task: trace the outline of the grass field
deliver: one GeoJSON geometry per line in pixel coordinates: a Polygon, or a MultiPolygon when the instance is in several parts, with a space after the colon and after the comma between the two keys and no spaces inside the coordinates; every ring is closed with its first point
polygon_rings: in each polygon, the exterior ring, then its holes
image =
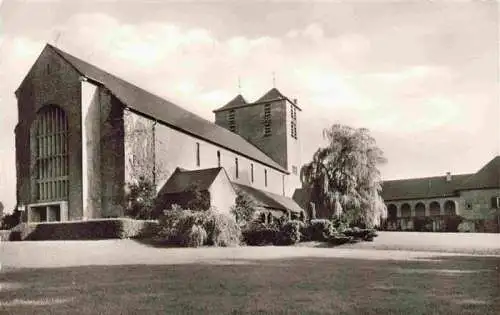
{"type": "Polygon", "coordinates": [[[131,241],[97,241],[93,242],[27,242],[2,244],[1,258],[4,263],[0,276],[0,313],[13,314],[253,314],[500,314],[500,257],[448,253],[345,248],[272,247],[177,249],[154,248],[131,241]]]}

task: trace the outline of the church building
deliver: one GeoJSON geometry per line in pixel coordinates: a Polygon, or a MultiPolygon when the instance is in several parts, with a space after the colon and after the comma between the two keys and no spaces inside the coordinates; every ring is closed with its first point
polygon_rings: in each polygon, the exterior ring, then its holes
{"type": "Polygon", "coordinates": [[[211,206],[221,211],[229,212],[237,192],[244,191],[256,200],[266,219],[282,215],[305,217],[304,210],[290,198],[300,185],[299,170],[302,162],[300,158],[300,108],[296,100],[291,100],[274,87],[255,102],[247,102],[240,94],[226,105],[214,110],[215,123],[206,120],[172,103],[50,45],[47,44],[15,93],[18,101],[18,123],[15,129],[16,148],[17,202],[19,207],[25,209],[24,220],[28,222],[66,221],[125,216],[127,185],[138,181],[141,177],[151,179],[156,186],[165,205],[169,205],[186,189],[198,183],[210,197],[211,206]]]}

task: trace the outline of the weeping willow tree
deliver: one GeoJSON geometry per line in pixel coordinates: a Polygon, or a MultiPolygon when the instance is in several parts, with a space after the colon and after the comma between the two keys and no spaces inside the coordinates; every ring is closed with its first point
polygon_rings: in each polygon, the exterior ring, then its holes
{"type": "Polygon", "coordinates": [[[386,162],[381,149],[377,147],[375,139],[370,135],[368,130],[364,128],[357,129],[342,125],[336,124],[330,128],[323,131],[323,136],[328,143],[326,147],[321,148],[316,151],[311,162],[303,166],[300,174],[302,183],[309,188],[311,201],[315,203],[318,208],[326,209],[331,217],[337,217],[342,216],[350,222],[359,222],[371,227],[380,223],[380,219],[386,217],[386,208],[381,195],[381,179],[378,165],[386,162]]]}

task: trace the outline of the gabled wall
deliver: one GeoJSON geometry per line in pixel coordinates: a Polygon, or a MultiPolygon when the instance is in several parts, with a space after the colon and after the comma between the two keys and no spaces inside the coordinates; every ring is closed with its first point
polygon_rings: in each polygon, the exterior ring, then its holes
{"type": "Polygon", "coordinates": [[[34,203],[34,187],[32,187],[32,175],[34,171],[35,162],[31,155],[30,134],[30,129],[36,117],[36,113],[45,105],[57,105],[65,111],[68,119],[69,129],[68,137],[69,165],[69,173],[68,220],[79,219],[83,217],[82,198],[82,184],[81,180],[82,174],[81,158],[82,154],[81,129],[81,87],[79,73],[49,48],[45,48],[27,75],[16,93],[18,101],[18,124],[15,129],[16,137],[16,163],[18,204],[28,205],[34,203]]]}
{"type": "Polygon", "coordinates": [[[209,189],[211,202],[211,206],[218,212],[230,214],[231,208],[235,205],[236,193],[224,170],[221,170],[209,189]]]}

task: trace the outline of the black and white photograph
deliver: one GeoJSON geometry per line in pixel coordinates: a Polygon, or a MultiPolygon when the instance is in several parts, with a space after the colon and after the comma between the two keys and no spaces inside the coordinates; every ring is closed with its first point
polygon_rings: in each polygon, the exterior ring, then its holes
{"type": "Polygon", "coordinates": [[[500,3],[495,0],[121,0],[0,0],[0,314],[469,314],[500,315],[500,3]]]}

